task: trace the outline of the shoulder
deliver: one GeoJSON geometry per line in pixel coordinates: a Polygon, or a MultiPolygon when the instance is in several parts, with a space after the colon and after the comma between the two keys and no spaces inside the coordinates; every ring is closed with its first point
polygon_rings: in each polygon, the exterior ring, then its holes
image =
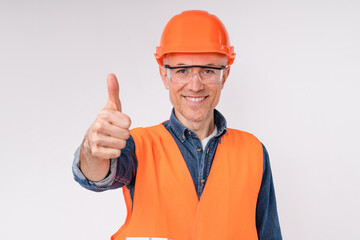
{"type": "Polygon", "coordinates": [[[261,144],[260,140],[255,136],[251,133],[244,131],[236,129],[231,128],[227,128],[227,130],[226,134],[222,137],[227,138],[228,138],[234,141],[244,140],[246,141],[250,141],[256,143],[261,144]]]}
{"type": "Polygon", "coordinates": [[[156,125],[147,127],[140,127],[130,130],[130,133],[137,145],[140,143],[157,141],[161,141],[161,139],[168,138],[169,136],[168,130],[164,127],[162,123],[156,125]]]}
{"type": "Polygon", "coordinates": [[[131,135],[140,135],[155,134],[160,133],[164,130],[166,130],[162,123],[153,126],[145,127],[138,127],[130,130],[131,135]]]}

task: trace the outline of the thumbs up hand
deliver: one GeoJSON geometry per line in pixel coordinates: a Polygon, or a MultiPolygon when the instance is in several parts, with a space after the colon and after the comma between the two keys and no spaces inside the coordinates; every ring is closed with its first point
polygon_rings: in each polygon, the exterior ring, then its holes
{"type": "Polygon", "coordinates": [[[109,159],[119,157],[122,149],[126,146],[126,141],[130,136],[129,128],[131,124],[131,120],[126,114],[122,113],[121,104],[119,97],[119,86],[115,74],[109,74],[107,77],[107,82],[109,98],[107,104],[99,113],[96,119],[89,129],[85,137],[81,148],[80,161],[80,166],[82,171],[89,180],[96,181],[102,180],[108,172],[109,168],[109,159]]]}

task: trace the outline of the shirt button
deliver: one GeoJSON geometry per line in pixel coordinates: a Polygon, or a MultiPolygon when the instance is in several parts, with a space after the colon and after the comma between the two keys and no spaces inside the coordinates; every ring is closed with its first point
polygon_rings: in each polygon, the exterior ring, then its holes
{"type": "Polygon", "coordinates": [[[196,149],[199,153],[202,149],[200,147],[196,149]]]}
{"type": "Polygon", "coordinates": [[[205,180],[203,178],[201,181],[202,186],[203,185],[205,184],[205,180]]]}
{"type": "Polygon", "coordinates": [[[206,152],[208,154],[210,149],[209,147],[206,152]]]}
{"type": "Polygon", "coordinates": [[[182,136],[182,140],[185,140],[185,136],[183,134],[182,136]]]}

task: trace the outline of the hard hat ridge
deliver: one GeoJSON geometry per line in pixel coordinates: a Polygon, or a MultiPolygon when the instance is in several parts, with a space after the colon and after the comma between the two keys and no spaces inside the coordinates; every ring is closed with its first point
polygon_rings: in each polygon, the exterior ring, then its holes
{"type": "Polygon", "coordinates": [[[228,34],[224,25],[216,16],[205,11],[197,10],[188,10],[176,15],[169,21],[164,29],[161,37],[160,44],[156,49],[155,57],[159,65],[163,65],[163,56],[168,53],[183,52],[183,53],[200,52],[214,52],[224,54],[228,57],[228,65],[232,64],[235,58],[234,47],[230,45],[230,40],[228,34]]]}

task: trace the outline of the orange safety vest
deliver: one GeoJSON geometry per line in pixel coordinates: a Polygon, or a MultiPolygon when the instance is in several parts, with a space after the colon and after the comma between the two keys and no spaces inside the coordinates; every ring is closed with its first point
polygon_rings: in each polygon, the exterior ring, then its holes
{"type": "Polygon", "coordinates": [[[263,150],[260,141],[251,134],[229,128],[218,145],[207,182],[201,197],[199,201],[189,170],[175,141],[164,125],[160,124],[155,126],[146,128],[139,128],[131,130],[131,134],[135,142],[135,151],[138,162],[133,202],[132,202],[128,188],[123,187],[123,192],[127,208],[127,217],[123,226],[112,236],[111,240],[133,239],[143,237],[154,237],[175,240],[231,240],[236,239],[253,240],[258,239],[256,225],[256,206],[263,173],[263,150]]]}

